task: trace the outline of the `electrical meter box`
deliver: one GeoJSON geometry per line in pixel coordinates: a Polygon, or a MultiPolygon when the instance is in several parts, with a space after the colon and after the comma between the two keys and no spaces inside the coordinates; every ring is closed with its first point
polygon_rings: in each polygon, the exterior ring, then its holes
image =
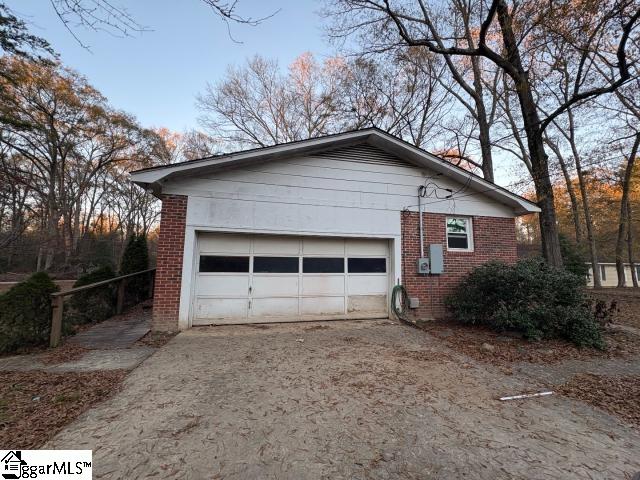
{"type": "Polygon", "coordinates": [[[429,247],[430,273],[433,274],[440,274],[444,273],[443,245],[439,244],[430,244],[429,247]]]}
{"type": "Polygon", "coordinates": [[[426,274],[430,273],[429,262],[429,258],[419,258],[417,262],[417,272],[420,274],[426,274]]]}

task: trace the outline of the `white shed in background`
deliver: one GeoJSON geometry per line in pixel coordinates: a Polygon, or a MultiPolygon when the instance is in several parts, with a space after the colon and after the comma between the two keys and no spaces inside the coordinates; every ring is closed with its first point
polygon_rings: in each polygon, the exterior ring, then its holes
{"type": "MultiPolygon", "coordinates": [[[[617,271],[615,263],[599,263],[601,282],[603,287],[616,287],[618,283],[617,271]]],[[[630,263],[624,265],[626,285],[626,287],[633,287],[632,271],[630,263]]],[[[594,286],[593,274],[591,264],[589,267],[587,278],[587,286],[592,287],[594,286]]],[[[640,279],[640,264],[634,265],[636,272],[636,278],[640,279]]]]}

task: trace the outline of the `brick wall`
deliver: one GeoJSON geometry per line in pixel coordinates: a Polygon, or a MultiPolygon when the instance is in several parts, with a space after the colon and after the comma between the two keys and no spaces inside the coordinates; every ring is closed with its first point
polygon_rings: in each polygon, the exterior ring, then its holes
{"type": "Polygon", "coordinates": [[[428,244],[441,244],[444,248],[444,273],[440,275],[420,275],[416,273],[418,259],[420,255],[419,228],[419,214],[415,212],[401,212],[402,241],[402,271],[403,283],[410,297],[418,297],[420,301],[420,308],[412,311],[415,317],[420,319],[441,318],[445,316],[444,299],[472,268],[490,260],[501,260],[514,263],[517,259],[515,227],[515,219],[477,216],[472,217],[474,252],[448,252],[446,246],[446,233],[445,222],[447,215],[441,214],[423,213],[424,240],[425,256],[428,256],[428,244]]]}
{"type": "Polygon", "coordinates": [[[159,331],[178,331],[178,325],[184,241],[187,205],[187,197],[180,195],[163,195],[159,237],[157,251],[157,266],[154,295],[152,330],[159,331]]]}

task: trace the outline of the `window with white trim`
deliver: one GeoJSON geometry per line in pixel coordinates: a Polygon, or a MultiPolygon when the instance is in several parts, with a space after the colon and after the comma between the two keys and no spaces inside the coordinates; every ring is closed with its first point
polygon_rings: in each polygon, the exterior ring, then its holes
{"type": "Polygon", "coordinates": [[[446,222],[447,249],[455,251],[473,251],[473,246],[472,222],[471,218],[463,217],[447,217],[446,222]]]}

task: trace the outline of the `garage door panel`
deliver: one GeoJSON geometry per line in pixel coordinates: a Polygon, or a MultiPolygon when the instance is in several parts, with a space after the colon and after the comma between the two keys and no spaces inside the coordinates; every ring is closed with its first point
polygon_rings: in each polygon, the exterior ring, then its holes
{"type": "Polygon", "coordinates": [[[301,315],[340,315],[344,314],[345,308],[345,299],[344,295],[339,297],[303,297],[301,300],[301,315]]]}
{"type": "Polygon", "coordinates": [[[240,254],[249,254],[251,245],[250,238],[246,236],[230,234],[204,234],[199,237],[199,248],[201,253],[217,253],[240,254]]]}
{"type": "Polygon", "coordinates": [[[356,295],[348,297],[348,313],[369,313],[373,314],[376,313],[386,317],[387,311],[388,313],[387,295],[356,295]]]}
{"type": "Polygon", "coordinates": [[[370,256],[380,256],[385,257],[388,253],[388,241],[360,239],[348,239],[346,242],[346,250],[347,256],[353,255],[370,256]]]}
{"type": "Polygon", "coordinates": [[[261,235],[219,234],[203,233],[198,238],[199,269],[194,287],[193,325],[248,323],[330,318],[373,318],[386,317],[388,312],[389,264],[388,240],[379,240],[261,235]]]}
{"type": "Polygon", "coordinates": [[[309,256],[310,255],[343,256],[345,252],[345,239],[338,239],[316,238],[311,237],[303,239],[303,255],[309,256]]]}
{"type": "Polygon", "coordinates": [[[252,298],[250,316],[255,318],[264,316],[269,317],[296,317],[298,314],[298,297],[291,298],[252,298]]]}
{"type": "Polygon", "coordinates": [[[253,275],[252,292],[252,296],[255,297],[282,296],[298,296],[299,288],[299,276],[281,276],[267,275],[263,276],[257,275],[253,275]]]}
{"type": "Polygon", "coordinates": [[[196,292],[196,296],[206,295],[223,297],[228,296],[247,296],[249,288],[249,275],[226,275],[204,274],[200,274],[197,283],[196,292]]]}
{"type": "Polygon", "coordinates": [[[276,254],[299,255],[300,251],[300,239],[295,237],[282,237],[256,236],[254,239],[253,251],[255,255],[262,254],[276,254]]]}
{"type": "Polygon", "coordinates": [[[351,295],[380,294],[386,294],[388,287],[388,279],[387,275],[352,275],[354,274],[348,276],[347,283],[348,281],[348,293],[351,295]]]}
{"type": "Polygon", "coordinates": [[[302,295],[344,295],[345,286],[344,275],[340,274],[341,275],[302,275],[302,295]]]}
{"type": "Polygon", "coordinates": [[[220,319],[232,319],[238,321],[246,320],[248,313],[248,299],[202,298],[198,298],[196,304],[196,310],[195,314],[194,325],[208,324],[220,319]]]}

